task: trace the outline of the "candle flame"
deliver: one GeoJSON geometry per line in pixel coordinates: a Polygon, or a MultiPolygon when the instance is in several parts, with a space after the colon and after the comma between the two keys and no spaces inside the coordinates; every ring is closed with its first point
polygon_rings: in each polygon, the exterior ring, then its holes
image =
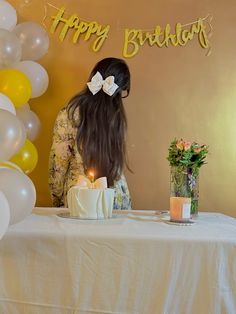
{"type": "Polygon", "coordinates": [[[89,173],[88,174],[91,179],[92,184],[94,181],[94,179],[95,175],[93,171],[89,171],[89,173]]]}

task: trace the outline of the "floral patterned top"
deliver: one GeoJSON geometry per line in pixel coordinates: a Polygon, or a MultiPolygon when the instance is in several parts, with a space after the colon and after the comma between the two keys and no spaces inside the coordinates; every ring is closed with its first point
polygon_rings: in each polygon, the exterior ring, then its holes
{"type": "MultiPolygon", "coordinates": [[[[78,151],[76,141],[76,135],[77,129],[73,126],[72,122],[68,117],[67,109],[63,108],[59,113],[55,122],[54,128],[53,139],[49,160],[49,188],[53,204],[56,207],[67,207],[67,193],[70,188],[76,184],[79,175],[84,175],[84,171],[82,163],[82,159],[78,151]]],[[[131,202],[130,195],[126,180],[123,174],[118,181],[116,181],[113,188],[115,189],[114,209],[131,209],[131,202]]]]}

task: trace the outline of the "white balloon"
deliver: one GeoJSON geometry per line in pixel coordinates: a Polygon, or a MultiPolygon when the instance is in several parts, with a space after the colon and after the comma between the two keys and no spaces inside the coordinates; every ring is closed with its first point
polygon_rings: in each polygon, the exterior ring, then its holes
{"type": "MultiPolygon", "coordinates": [[[[23,173],[23,171],[19,166],[14,163],[10,162],[11,161],[0,160],[0,168],[9,168],[17,170],[23,173]]],[[[1,0],[3,1],[5,0],[1,0]]]]}
{"type": "Polygon", "coordinates": [[[0,1],[0,28],[5,29],[10,31],[13,30],[17,23],[17,16],[16,11],[12,5],[11,5],[6,1],[0,1]]]}
{"type": "Polygon", "coordinates": [[[21,172],[17,170],[10,169],[4,168],[0,168],[0,190],[2,190],[6,197],[9,204],[10,212],[10,224],[16,223],[22,220],[31,213],[35,205],[36,199],[36,193],[35,188],[33,183],[28,176],[21,172]]]}
{"type": "Polygon", "coordinates": [[[27,103],[20,107],[21,109],[22,110],[26,110],[27,111],[31,109],[29,104],[27,103]]]}
{"type": "Polygon", "coordinates": [[[8,202],[6,197],[2,191],[0,191],[0,239],[1,239],[7,230],[8,226],[9,226],[10,216],[10,210],[8,202]]]}
{"type": "Polygon", "coordinates": [[[29,78],[32,88],[31,98],[35,98],[40,96],[47,90],[48,86],[49,80],[47,72],[40,64],[33,61],[22,61],[17,63],[12,66],[22,72],[29,78]]]}
{"type": "Polygon", "coordinates": [[[40,24],[33,22],[24,22],[19,24],[15,27],[14,32],[18,37],[19,38],[22,45],[22,60],[34,60],[34,61],[39,59],[48,51],[49,43],[49,38],[47,32],[40,24]]]}
{"type": "Polygon", "coordinates": [[[14,106],[9,98],[5,95],[1,93],[0,94],[0,109],[3,109],[8,111],[15,115],[16,115],[16,111],[14,106]]]}
{"type": "Polygon", "coordinates": [[[13,155],[17,153],[23,145],[26,139],[26,132],[25,128],[23,124],[19,118],[8,111],[1,109],[0,110],[0,159],[6,160],[10,159],[13,155]]]}
{"type": "Polygon", "coordinates": [[[13,64],[20,61],[21,59],[22,53],[22,49],[21,44],[19,39],[14,33],[4,29],[0,29],[0,66],[1,68],[5,67],[9,67],[13,64]]]}
{"type": "Polygon", "coordinates": [[[37,115],[33,111],[29,110],[25,110],[23,107],[23,111],[21,107],[19,108],[17,108],[17,116],[23,123],[25,127],[27,135],[27,137],[30,141],[34,141],[38,136],[40,131],[41,125],[40,120],[37,115]]]}

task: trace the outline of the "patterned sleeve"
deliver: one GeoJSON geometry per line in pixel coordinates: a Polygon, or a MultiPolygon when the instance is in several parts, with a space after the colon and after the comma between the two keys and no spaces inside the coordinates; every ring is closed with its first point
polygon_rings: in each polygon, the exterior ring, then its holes
{"type": "Polygon", "coordinates": [[[49,157],[49,188],[53,205],[53,206],[58,207],[63,206],[63,194],[65,178],[69,166],[69,162],[71,155],[71,149],[74,142],[72,125],[68,117],[66,109],[64,107],[59,113],[56,119],[54,127],[53,136],[53,141],[49,157]]]}
{"type": "Polygon", "coordinates": [[[125,176],[122,173],[120,180],[116,181],[114,185],[115,190],[114,209],[125,210],[131,210],[132,208],[131,203],[131,199],[130,194],[125,176]]]}

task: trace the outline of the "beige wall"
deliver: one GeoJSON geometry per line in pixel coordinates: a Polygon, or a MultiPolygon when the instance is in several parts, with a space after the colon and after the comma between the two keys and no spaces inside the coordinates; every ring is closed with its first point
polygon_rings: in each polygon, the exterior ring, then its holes
{"type": "MultiPolygon", "coordinates": [[[[210,145],[209,163],[200,170],[200,211],[219,211],[236,216],[235,182],[236,178],[236,55],[236,0],[201,0],[197,1],[189,0],[154,0],[146,1],[122,0],[118,1],[98,0],[54,0],[50,3],[58,7],[66,5],[68,13],[78,13],[83,20],[95,20],[103,24],[111,24],[111,29],[108,39],[98,54],[91,51],[90,42],[81,41],[75,45],[71,43],[69,35],[63,44],[58,41],[58,33],[50,36],[50,48],[48,53],[40,62],[48,71],[50,78],[49,90],[43,96],[30,102],[31,107],[38,115],[42,123],[42,132],[36,143],[39,153],[39,164],[31,176],[37,190],[37,206],[49,206],[50,202],[47,186],[47,165],[54,120],[58,111],[72,95],[82,88],[93,65],[102,58],[109,56],[122,57],[123,31],[125,27],[151,29],[157,24],[164,26],[168,23],[174,26],[176,22],[188,23],[208,14],[213,15],[212,53],[208,58],[196,39],[183,48],[161,48],[144,46],[135,58],[127,59],[132,75],[132,92],[129,98],[125,100],[129,126],[129,135],[128,146],[130,165],[135,174],[126,173],[133,200],[134,209],[167,209],[169,201],[169,166],[166,158],[170,141],[175,137],[182,137],[187,140],[195,140],[210,145]]],[[[22,1],[9,0],[18,11],[19,21],[34,21],[42,23],[44,12],[44,1],[36,0],[22,1]]],[[[50,17],[57,11],[49,6],[45,23],[48,29],[51,22],[50,17]]]]}

